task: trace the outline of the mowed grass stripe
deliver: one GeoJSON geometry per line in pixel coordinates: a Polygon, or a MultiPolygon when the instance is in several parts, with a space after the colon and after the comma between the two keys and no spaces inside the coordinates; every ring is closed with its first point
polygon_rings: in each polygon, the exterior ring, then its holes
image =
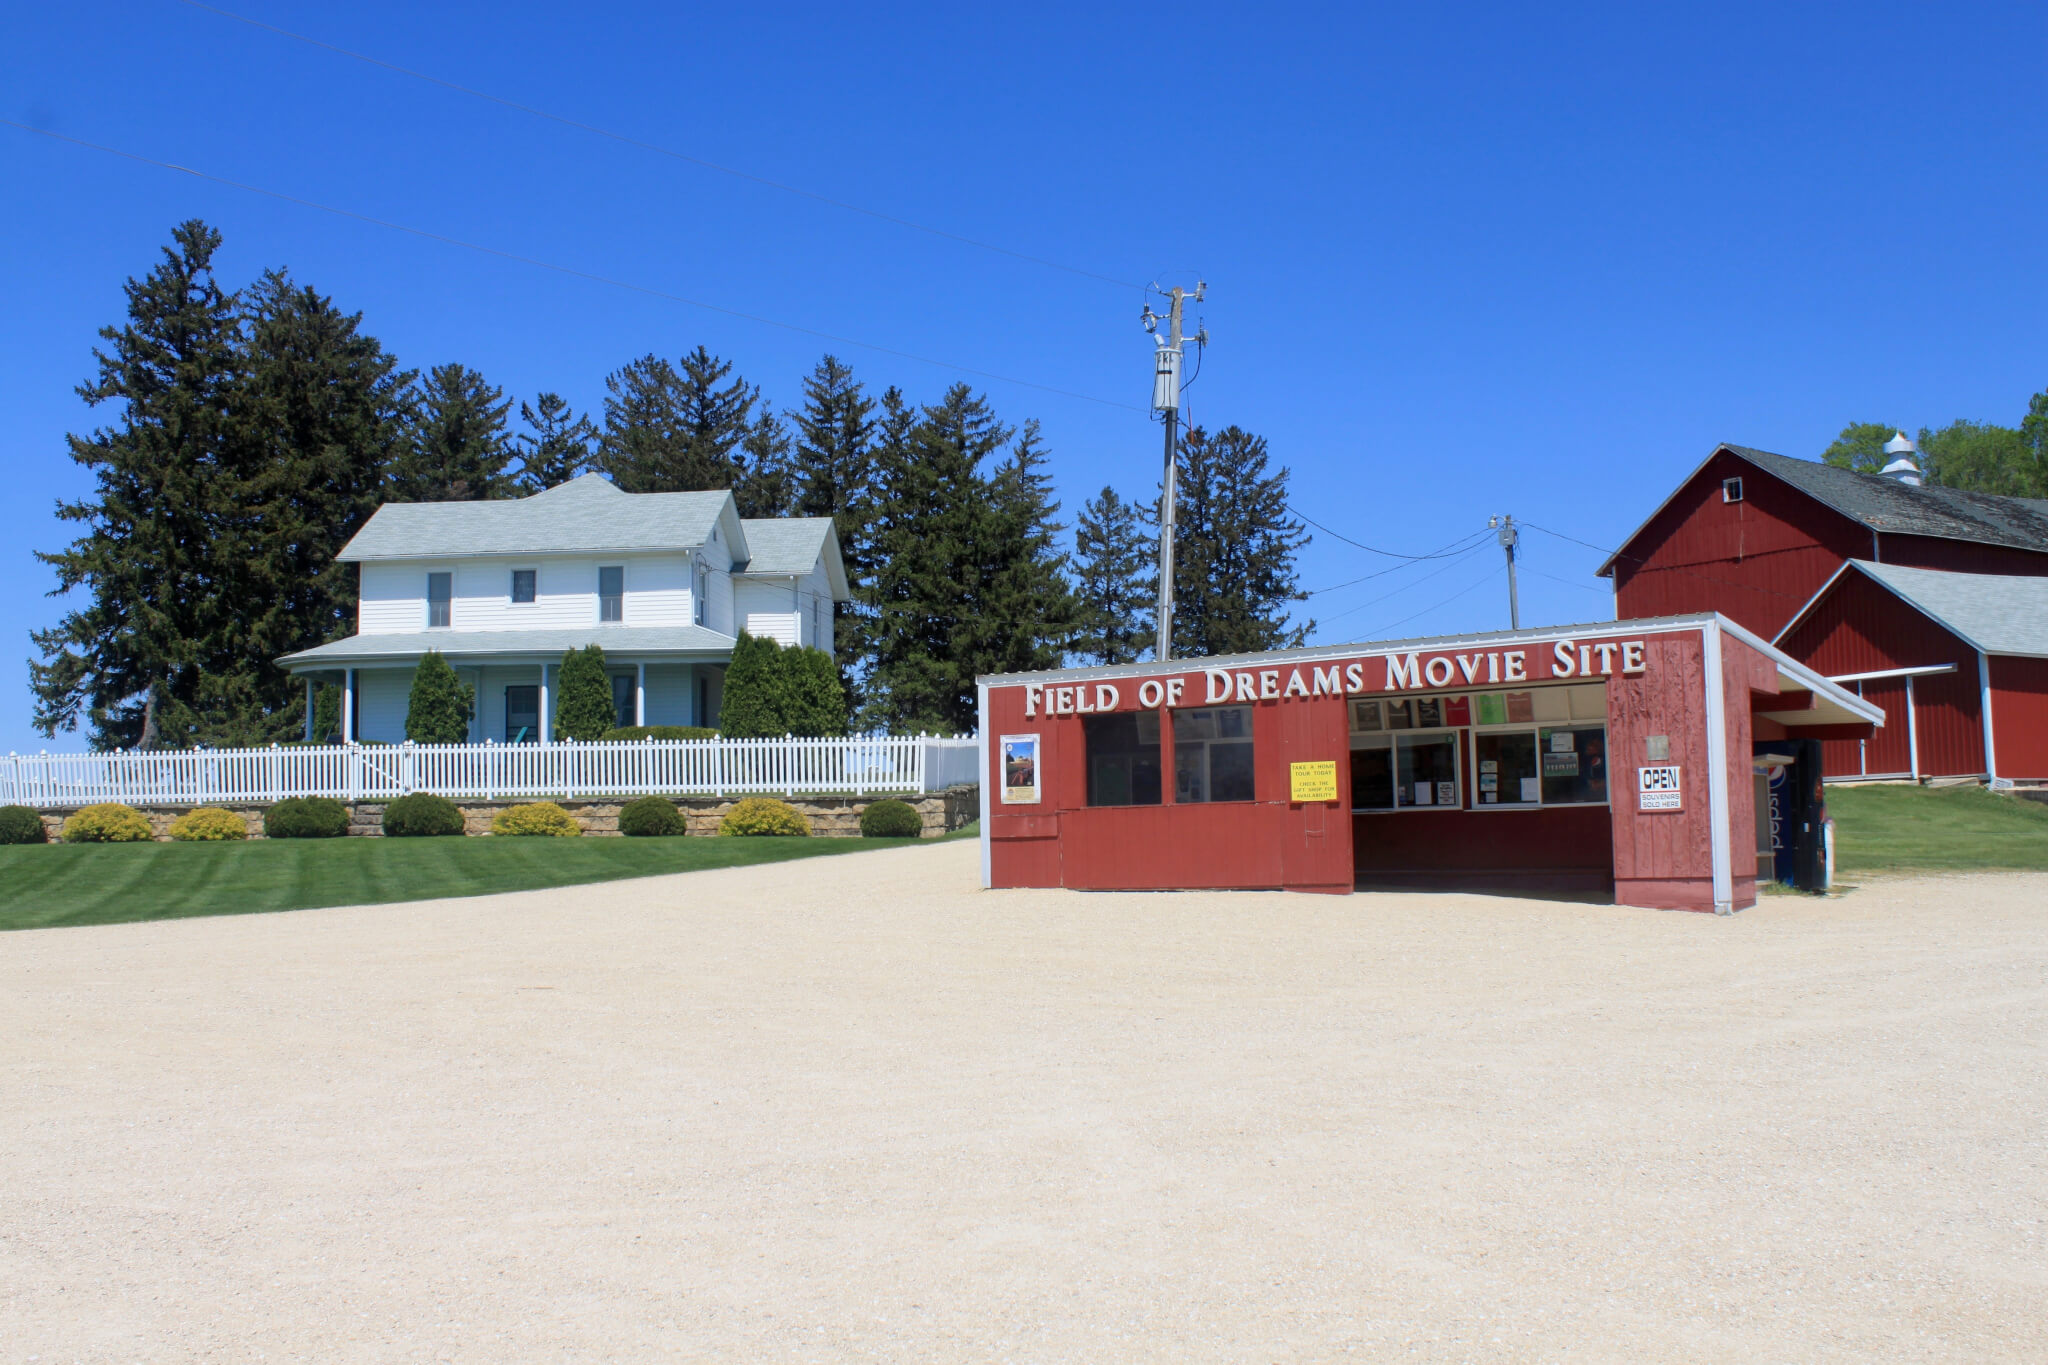
{"type": "Polygon", "coordinates": [[[70,926],[477,895],[841,854],[917,844],[915,839],[677,837],[658,839],[455,838],[294,840],[208,843],[0,847],[0,929],[70,926]]]}
{"type": "Polygon", "coordinates": [[[2048,870],[2048,804],[1973,787],[1925,788],[1907,784],[1828,786],[1825,795],[1830,817],[1835,821],[1837,866],[1839,874],[1887,871],[2009,869],[2048,870]]]}

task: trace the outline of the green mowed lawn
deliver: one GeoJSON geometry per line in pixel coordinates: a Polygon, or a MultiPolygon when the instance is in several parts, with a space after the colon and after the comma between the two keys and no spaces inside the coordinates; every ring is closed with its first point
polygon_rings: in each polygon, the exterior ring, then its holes
{"type": "Polygon", "coordinates": [[[2048,804],[1993,793],[1977,787],[1926,788],[1909,785],[1829,786],[1826,791],[1828,813],[1835,823],[1837,872],[1841,876],[1885,871],[2011,869],[2048,870],[2048,804]]]}
{"type": "Polygon", "coordinates": [[[916,839],[802,838],[440,838],[390,839],[358,837],[320,840],[0,847],[0,929],[70,926],[476,895],[851,853],[918,844],[916,839]]]}

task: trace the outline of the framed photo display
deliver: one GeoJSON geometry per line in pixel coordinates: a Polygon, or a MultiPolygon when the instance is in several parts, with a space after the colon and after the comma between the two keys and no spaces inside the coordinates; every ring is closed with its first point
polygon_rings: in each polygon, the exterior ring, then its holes
{"type": "Polygon", "coordinates": [[[999,741],[1001,768],[1001,804],[1036,804],[1041,801],[1040,734],[1002,736],[999,741]]]}

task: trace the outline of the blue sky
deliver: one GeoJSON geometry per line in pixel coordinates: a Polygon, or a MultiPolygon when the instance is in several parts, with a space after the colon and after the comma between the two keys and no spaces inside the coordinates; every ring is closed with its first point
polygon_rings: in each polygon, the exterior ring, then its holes
{"type": "MultiPolygon", "coordinates": [[[[1297,506],[1354,540],[1417,553],[1460,539],[1496,513],[1611,546],[1721,439],[1812,457],[1845,421],[2015,420],[2048,377],[2043,324],[2047,11],[2038,6],[1387,7],[775,7],[312,4],[235,0],[236,12],[732,167],[1122,281],[1208,279],[1211,350],[1190,399],[1196,421],[1255,429],[1293,471],[1297,506]]],[[[563,127],[165,0],[11,7],[0,55],[0,117],[696,300],[1107,401],[979,380],[1005,417],[1042,420],[1068,512],[1105,483],[1144,496],[1158,475],[1140,292],[956,243],[563,127]]],[[[409,366],[461,360],[523,398],[549,387],[595,409],[605,373],[637,355],[708,345],[786,405],[826,344],[815,337],[517,264],[0,127],[6,271],[0,274],[0,448],[11,494],[0,505],[0,751],[45,747],[28,725],[27,632],[60,611],[31,552],[68,539],[51,506],[89,487],[62,438],[97,421],[76,398],[99,326],[119,319],[122,280],[147,271],[175,222],[197,215],[222,228],[230,283],[282,264],[353,311],[409,366]]],[[[1497,550],[1320,593],[1305,606],[1326,641],[1504,626],[1506,601],[1497,550]]],[[[1596,620],[1611,611],[1590,550],[1534,531],[1524,537],[1523,620],[1596,620]]],[[[867,382],[935,399],[952,371],[834,343],[867,382]]],[[[1337,585],[1390,564],[1322,535],[1304,557],[1304,587],[1337,585]]]]}

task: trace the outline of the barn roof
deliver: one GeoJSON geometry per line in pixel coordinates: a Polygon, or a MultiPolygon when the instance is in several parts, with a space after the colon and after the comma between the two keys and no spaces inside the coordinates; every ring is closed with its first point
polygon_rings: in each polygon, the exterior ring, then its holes
{"type": "Polygon", "coordinates": [[[588,474],[529,497],[483,501],[384,504],[336,556],[344,562],[435,557],[685,549],[705,544],[715,527],[724,524],[734,559],[745,561],[750,543],[727,491],[627,494],[599,475],[588,474]]]}
{"type": "Polygon", "coordinates": [[[1850,559],[1776,636],[1783,641],[1812,611],[1846,573],[1862,573],[1975,648],[1989,654],[2048,657],[2048,577],[1995,575],[1914,568],[1850,559]]]}
{"type": "MultiPolygon", "coordinates": [[[[2048,552],[2048,500],[1999,496],[1933,486],[1909,486],[1894,479],[1723,442],[1622,543],[1624,548],[1636,539],[1713,457],[1727,452],[1795,486],[1831,509],[1877,532],[1916,535],[2048,552]]],[[[1607,577],[1624,552],[1617,550],[1595,572],[1607,577]]]]}

